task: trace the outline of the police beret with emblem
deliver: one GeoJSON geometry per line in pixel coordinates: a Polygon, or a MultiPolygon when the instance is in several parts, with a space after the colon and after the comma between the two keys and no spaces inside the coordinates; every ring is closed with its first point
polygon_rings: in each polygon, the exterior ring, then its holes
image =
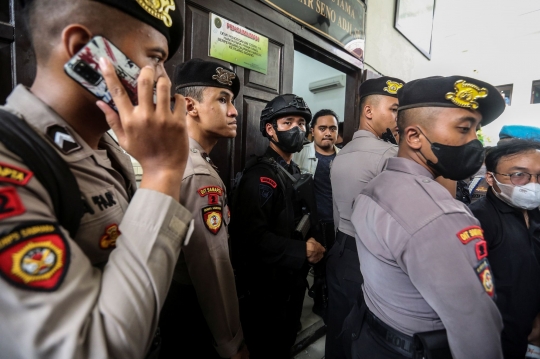
{"type": "Polygon", "coordinates": [[[225,88],[232,91],[236,99],[240,89],[240,82],[236,74],[218,63],[210,61],[206,61],[199,58],[194,58],[177,66],[175,70],[174,79],[175,91],[181,88],[197,86],[225,88]]]}
{"type": "MultiPolygon", "coordinates": [[[[169,59],[173,56],[180,46],[183,35],[183,23],[180,11],[180,7],[176,4],[176,0],[91,0],[116,8],[121,11],[153,27],[165,36],[169,45],[169,59]]],[[[35,1],[43,1],[41,0],[20,0],[23,7],[28,5],[35,1]]]]}
{"type": "Polygon", "coordinates": [[[366,80],[360,85],[359,92],[361,98],[371,95],[383,95],[393,97],[397,97],[397,94],[403,86],[405,82],[397,78],[384,76],[379,78],[366,80]]]}
{"type": "Polygon", "coordinates": [[[475,79],[463,76],[451,76],[447,77],[435,76],[420,79],[408,82],[398,94],[399,104],[398,110],[403,110],[420,107],[439,107],[462,108],[479,111],[482,115],[481,125],[484,126],[490,123],[501,115],[505,108],[505,104],[504,100],[496,88],[488,83],[475,79]]]}
{"type": "Polygon", "coordinates": [[[276,97],[269,102],[267,104],[261,113],[260,122],[260,130],[264,137],[266,133],[265,124],[270,121],[281,118],[287,115],[304,117],[307,127],[312,118],[312,114],[311,111],[303,99],[303,98],[293,94],[284,94],[276,97]]]}

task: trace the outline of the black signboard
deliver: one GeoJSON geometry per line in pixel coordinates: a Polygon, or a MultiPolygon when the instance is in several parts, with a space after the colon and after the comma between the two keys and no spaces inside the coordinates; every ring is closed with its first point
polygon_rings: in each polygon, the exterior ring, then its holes
{"type": "Polygon", "coordinates": [[[365,20],[366,6],[362,1],[358,0],[261,0],[284,13],[295,20],[330,39],[363,60],[363,55],[365,39],[365,20]]]}

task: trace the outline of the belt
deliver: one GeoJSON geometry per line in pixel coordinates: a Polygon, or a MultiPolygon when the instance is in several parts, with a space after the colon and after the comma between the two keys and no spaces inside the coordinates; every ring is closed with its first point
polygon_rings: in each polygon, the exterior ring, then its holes
{"type": "Polygon", "coordinates": [[[336,236],[336,240],[339,244],[343,244],[343,240],[345,242],[344,247],[356,253],[357,252],[357,248],[355,240],[355,238],[342,232],[338,230],[336,236]]]}
{"type": "Polygon", "coordinates": [[[389,326],[378,318],[367,309],[366,320],[368,325],[372,332],[389,348],[408,358],[413,358],[414,350],[414,345],[413,338],[402,333],[389,326]]]}

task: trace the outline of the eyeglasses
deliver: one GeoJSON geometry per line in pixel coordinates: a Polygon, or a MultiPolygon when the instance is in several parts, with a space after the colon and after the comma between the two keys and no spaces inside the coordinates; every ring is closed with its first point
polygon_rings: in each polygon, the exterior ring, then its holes
{"type": "Polygon", "coordinates": [[[540,184],[539,179],[540,174],[531,174],[523,172],[516,172],[508,174],[497,173],[495,172],[497,174],[504,176],[510,177],[510,179],[511,183],[517,186],[523,186],[528,184],[533,176],[536,177],[536,182],[540,184]]]}

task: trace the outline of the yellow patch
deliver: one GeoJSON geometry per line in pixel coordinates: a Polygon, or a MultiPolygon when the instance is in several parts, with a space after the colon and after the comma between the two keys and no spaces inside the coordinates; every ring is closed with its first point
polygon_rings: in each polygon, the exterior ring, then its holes
{"type": "Polygon", "coordinates": [[[116,242],[121,233],[118,228],[118,224],[113,224],[106,227],[105,232],[103,236],[101,236],[99,244],[101,249],[112,249],[116,247],[116,242]]]}
{"type": "Polygon", "coordinates": [[[467,244],[468,243],[474,239],[479,239],[483,240],[484,239],[483,234],[483,230],[478,226],[472,226],[464,229],[457,233],[457,236],[463,244],[467,244]]]}
{"type": "Polygon", "coordinates": [[[478,109],[479,105],[475,100],[480,98],[484,98],[488,96],[488,90],[485,88],[481,88],[476,85],[470,83],[466,83],[465,80],[459,80],[454,84],[455,92],[450,92],[446,94],[445,99],[449,100],[458,106],[466,108],[470,108],[474,110],[478,109]]]}
{"type": "Polygon", "coordinates": [[[176,6],[174,0],[136,0],[139,5],[146,11],[151,15],[163,21],[167,27],[172,27],[172,20],[168,12],[176,10],[176,6]]]}
{"type": "Polygon", "coordinates": [[[383,90],[391,94],[397,94],[398,90],[402,88],[403,86],[403,84],[389,80],[386,82],[387,86],[388,87],[384,87],[383,90]]]}
{"type": "Polygon", "coordinates": [[[63,253],[62,249],[58,247],[50,241],[42,242],[29,242],[20,250],[13,254],[12,268],[11,272],[14,276],[18,277],[26,284],[36,281],[41,281],[50,279],[63,265],[63,253]]]}

